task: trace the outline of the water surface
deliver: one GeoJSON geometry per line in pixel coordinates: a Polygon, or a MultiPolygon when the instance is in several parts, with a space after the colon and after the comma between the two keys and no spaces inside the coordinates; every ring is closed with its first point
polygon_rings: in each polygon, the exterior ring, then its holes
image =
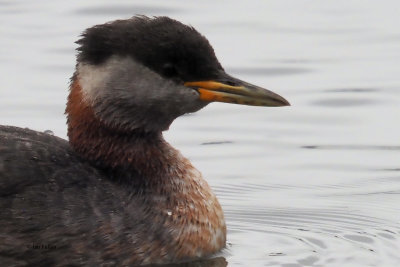
{"type": "Polygon", "coordinates": [[[0,61],[0,123],[30,128],[42,131],[50,129],[58,136],[66,137],[64,109],[69,81],[75,66],[75,41],[84,28],[110,20],[129,17],[135,14],[167,15],[194,26],[210,40],[227,72],[249,82],[263,86],[286,97],[293,105],[288,108],[262,108],[220,104],[212,104],[195,114],[177,119],[165,135],[168,141],[181,150],[202,172],[214,189],[224,209],[228,226],[228,246],[207,266],[289,266],[400,266],[400,141],[400,71],[400,21],[398,17],[400,6],[398,1],[312,1],[300,0],[278,1],[135,1],[31,1],[0,1],[1,44],[0,61]]]}

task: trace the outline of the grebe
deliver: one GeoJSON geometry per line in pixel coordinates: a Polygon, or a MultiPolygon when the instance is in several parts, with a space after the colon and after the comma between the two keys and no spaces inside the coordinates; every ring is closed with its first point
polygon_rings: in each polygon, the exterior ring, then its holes
{"type": "Polygon", "coordinates": [[[285,106],[290,104],[279,95],[235,78],[225,73],[207,39],[194,29],[168,17],[154,17],[137,16],[130,19],[114,21],[87,29],[79,41],[76,70],[72,78],[66,110],[69,142],[48,134],[9,126],[0,126],[0,190],[1,198],[0,233],[0,262],[8,266],[30,265],[34,266],[93,265],[131,265],[158,264],[189,261],[207,257],[221,250],[226,243],[226,227],[223,212],[216,197],[207,183],[189,161],[163,139],[162,131],[167,130],[174,119],[183,114],[197,111],[213,101],[260,106],[285,106]]]}

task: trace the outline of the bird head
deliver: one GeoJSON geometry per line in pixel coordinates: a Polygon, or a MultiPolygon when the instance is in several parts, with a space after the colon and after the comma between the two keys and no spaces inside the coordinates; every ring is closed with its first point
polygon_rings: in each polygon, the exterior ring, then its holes
{"type": "Polygon", "coordinates": [[[78,83],[82,93],[82,101],[92,109],[94,115],[104,126],[128,131],[138,129],[148,132],[159,132],[167,129],[174,119],[186,113],[195,112],[212,102],[222,102],[249,105],[266,106],[285,106],[290,104],[284,98],[270,91],[235,78],[226,73],[216,57],[213,49],[206,38],[193,28],[167,17],[159,17],[151,18],[143,16],[138,16],[125,20],[119,20],[95,26],[88,29],[83,33],[81,39],[77,41],[79,45],[77,59],[76,71],[72,79],[74,83],[78,83]]]}

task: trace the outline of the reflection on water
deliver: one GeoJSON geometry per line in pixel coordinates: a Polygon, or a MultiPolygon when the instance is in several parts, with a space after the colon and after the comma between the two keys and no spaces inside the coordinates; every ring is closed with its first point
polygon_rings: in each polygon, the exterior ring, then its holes
{"type": "Polygon", "coordinates": [[[83,4],[78,0],[59,2],[0,1],[1,45],[0,123],[27,127],[42,131],[50,129],[58,136],[66,137],[64,110],[68,84],[75,64],[74,44],[82,30],[92,25],[137,14],[170,16],[194,26],[210,40],[227,71],[243,79],[281,94],[292,103],[292,107],[275,109],[213,104],[198,113],[178,119],[165,134],[167,139],[193,161],[215,190],[224,209],[228,226],[228,245],[217,258],[175,266],[398,266],[400,262],[400,208],[399,121],[400,77],[398,72],[400,27],[398,17],[399,2],[393,0],[383,4],[378,1],[343,3],[331,0],[318,2],[298,1],[247,1],[229,2],[205,1],[194,4],[175,0],[164,2],[154,0],[133,4],[127,0],[111,4],[106,1],[87,1],[83,4]]]}
{"type": "Polygon", "coordinates": [[[228,263],[224,257],[218,257],[216,258],[208,259],[199,261],[184,263],[177,264],[157,265],[153,265],[151,266],[156,266],[175,267],[226,267],[228,263]]]}

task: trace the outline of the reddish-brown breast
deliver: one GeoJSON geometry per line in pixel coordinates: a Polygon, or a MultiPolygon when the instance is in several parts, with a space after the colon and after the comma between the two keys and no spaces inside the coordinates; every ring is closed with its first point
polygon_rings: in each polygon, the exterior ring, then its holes
{"type": "MultiPolygon", "coordinates": [[[[152,253],[139,253],[137,248],[133,249],[130,259],[125,263],[161,263],[199,258],[211,255],[224,247],[226,239],[226,228],[222,209],[216,197],[207,183],[186,158],[164,141],[161,133],[144,133],[139,130],[130,132],[104,125],[95,113],[89,104],[85,102],[79,82],[76,80],[72,83],[66,111],[68,115],[68,134],[72,147],[82,157],[117,175],[131,171],[138,175],[126,175],[130,179],[134,179],[133,184],[140,188],[142,200],[141,201],[152,214],[157,214],[152,218],[145,218],[153,221],[160,231],[166,231],[172,240],[156,240],[160,237],[149,237],[148,241],[143,240],[143,249],[152,253]]],[[[110,253],[117,253],[118,248],[113,248],[110,253]]],[[[105,224],[101,231],[107,231],[108,228],[105,224]]],[[[134,232],[135,225],[131,225],[134,232]]],[[[135,201],[134,197],[129,201],[135,201]]],[[[131,188],[126,190],[136,190],[131,188]]]]}

